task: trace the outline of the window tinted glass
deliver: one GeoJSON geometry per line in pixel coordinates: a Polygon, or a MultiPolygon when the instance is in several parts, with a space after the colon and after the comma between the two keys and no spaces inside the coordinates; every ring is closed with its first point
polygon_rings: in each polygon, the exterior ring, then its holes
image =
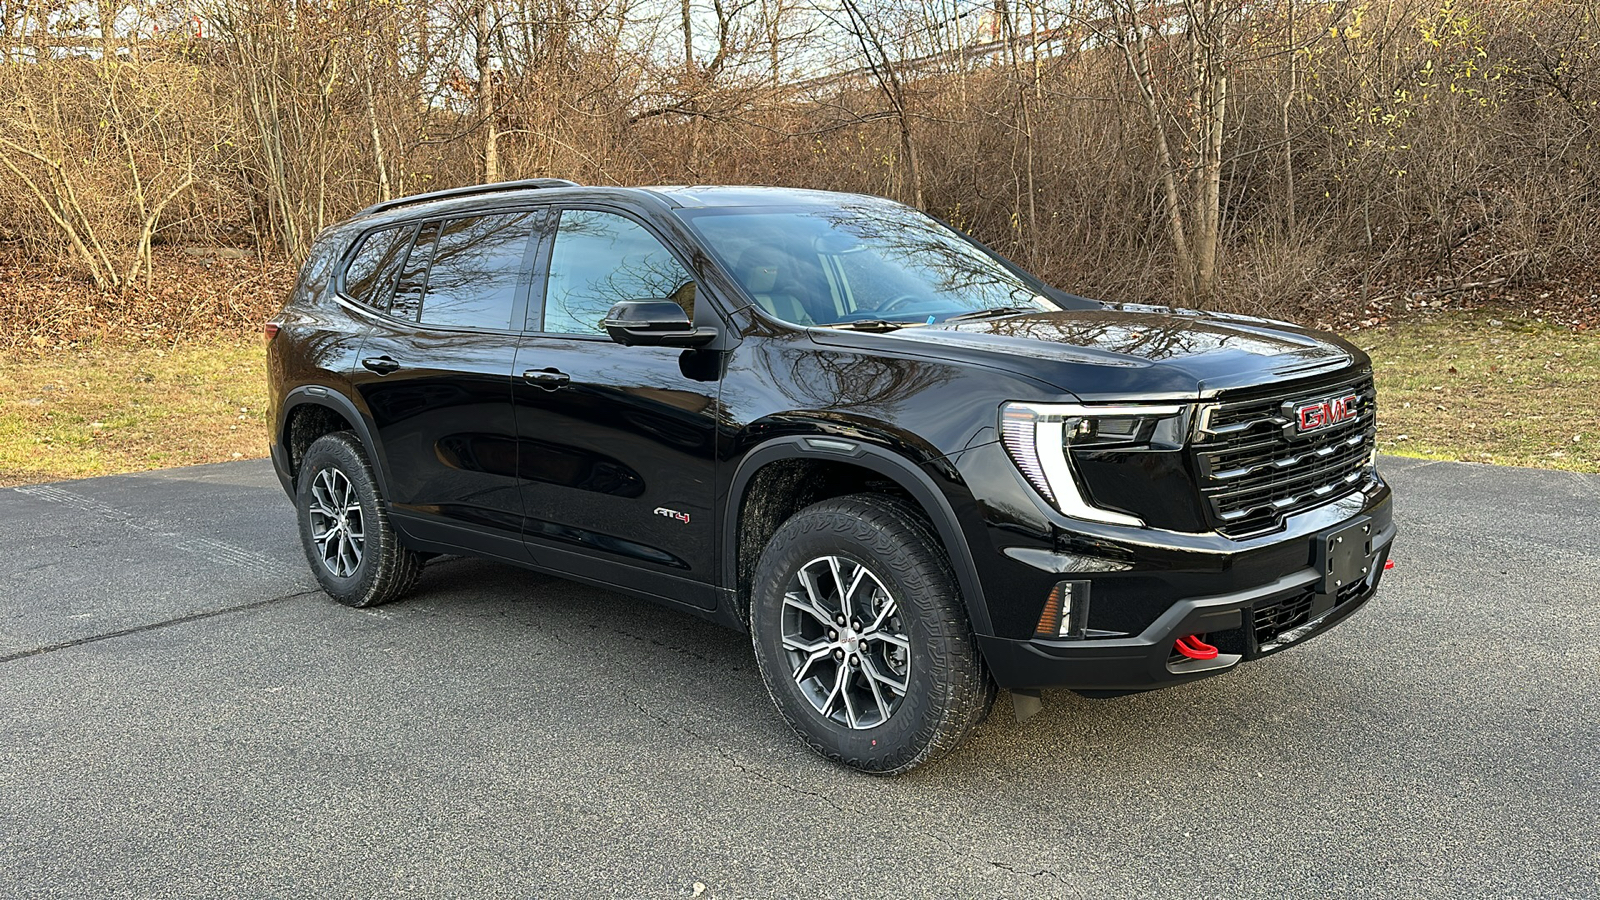
{"type": "Polygon", "coordinates": [[[393,283],[406,254],[414,226],[407,225],[379,230],[366,235],[346,270],[344,285],[346,295],[362,303],[384,311],[388,306],[393,283]]]}
{"type": "Polygon", "coordinates": [[[692,318],[695,286],[691,277],[664,246],[638,224],[615,214],[583,210],[563,211],[553,250],[545,299],[542,331],[560,333],[603,334],[600,323],[611,306],[619,301],[661,298],[675,300],[692,318]]]}
{"type": "Polygon", "coordinates": [[[388,314],[401,319],[416,320],[427,279],[428,265],[438,233],[438,223],[426,223],[421,228],[400,271],[393,300],[388,314]]]}
{"type": "Polygon", "coordinates": [[[1054,310],[1059,306],[1044,295],[1044,285],[1020,273],[938,221],[915,210],[886,202],[864,200],[840,203],[837,207],[782,210],[704,210],[679,212],[760,307],[785,321],[806,325],[833,325],[872,320],[918,325],[988,310],[1054,310]]]}
{"type": "Polygon", "coordinates": [[[519,284],[527,282],[530,269],[524,262],[537,213],[521,212],[448,220],[440,228],[433,251],[422,302],[421,321],[428,324],[509,329],[519,284]]]}

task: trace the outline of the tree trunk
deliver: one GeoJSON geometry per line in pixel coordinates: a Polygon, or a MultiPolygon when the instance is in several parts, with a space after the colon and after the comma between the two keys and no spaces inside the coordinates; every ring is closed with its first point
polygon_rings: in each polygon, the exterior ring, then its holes
{"type": "Polygon", "coordinates": [[[1199,206],[1196,217],[1199,223],[1195,254],[1195,292],[1200,300],[1213,300],[1216,293],[1216,267],[1220,242],[1220,177],[1222,165],[1222,149],[1228,86],[1228,73],[1222,61],[1213,60],[1206,68],[1207,92],[1212,102],[1200,112],[1205,119],[1201,189],[1195,199],[1199,206]]]}
{"type": "Polygon", "coordinates": [[[1163,191],[1163,198],[1174,248],[1175,266],[1178,280],[1186,292],[1194,292],[1194,264],[1190,249],[1178,185],[1178,170],[1173,158],[1155,91],[1145,35],[1131,6],[1127,11],[1128,21],[1122,47],[1127,62],[1147,111],[1155,141],[1156,162],[1163,191]]]}
{"type": "Polygon", "coordinates": [[[695,73],[692,19],[690,0],[681,0],[681,19],[684,55],[684,67],[686,83],[692,81],[695,73]]]}
{"type": "Polygon", "coordinates": [[[478,75],[479,117],[485,129],[484,158],[482,177],[483,184],[499,181],[498,129],[495,90],[493,75],[490,69],[490,51],[492,38],[490,8],[489,0],[481,0],[477,12],[477,37],[475,59],[478,75]]]}
{"type": "Polygon", "coordinates": [[[1290,240],[1297,229],[1295,202],[1295,179],[1292,136],[1290,122],[1290,112],[1297,88],[1297,69],[1295,57],[1295,0],[1287,0],[1287,33],[1285,42],[1288,52],[1288,82],[1282,106],[1282,116],[1285,187],[1285,218],[1290,240]]]}
{"type": "Polygon", "coordinates": [[[380,200],[387,201],[393,197],[386,163],[384,147],[376,109],[375,93],[372,81],[374,74],[369,71],[365,83],[365,102],[366,112],[374,156],[374,165],[379,185],[380,200]]]}

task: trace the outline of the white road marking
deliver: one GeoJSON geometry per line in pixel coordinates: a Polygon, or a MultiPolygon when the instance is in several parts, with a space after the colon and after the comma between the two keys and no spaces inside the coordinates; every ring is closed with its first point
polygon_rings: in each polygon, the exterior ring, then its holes
{"type": "MultiPolygon", "coordinates": [[[[91,513],[138,531],[165,538],[183,538],[182,532],[157,520],[140,521],[131,513],[75,492],[53,485],[31,485],[12,489],[17,492],[48,502],[61,504],[85,512],[91,513]]],[[[179,549],[198,554],[219,562],[250,568],[270,568],[277,564],[265,556],[214,538],[206,537],[191,537],[173,544],[179,549]]]]}

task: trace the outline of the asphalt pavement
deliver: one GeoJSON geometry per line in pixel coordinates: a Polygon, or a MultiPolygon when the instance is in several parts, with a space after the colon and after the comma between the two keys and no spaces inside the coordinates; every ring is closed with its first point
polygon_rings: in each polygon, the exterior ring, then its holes
{"type": "Polygon", "coordinates": [[[487,562],[449,558],[431,563],[413,596],[374,611],[346,610],[316,591],[298,546],[292,509],[264,460],[0,490],[0,897],[678,897],[1380,897],[1600,897],[1600,476],[1387,458],[1401,529],[1394,569],[1369,607],[1327,636],[1203,683],[1108,701],[1047,692],[1044,713],[1018,726],[1003,695],[989,721],[953,756],[894,780],[858,775],[815,758],[792,737],[764,694],[745,636],[622,596],[487,562]]]}

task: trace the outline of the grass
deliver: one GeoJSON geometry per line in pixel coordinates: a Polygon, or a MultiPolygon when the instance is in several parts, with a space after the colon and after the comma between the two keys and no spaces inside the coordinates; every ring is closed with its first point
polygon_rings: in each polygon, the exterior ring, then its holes
{"type": "Polygon", "coordinates": [[[1379,445],[1384,452],[1426,458],[1600,472],[1600,332],[1574,330],[1526,320],[1496,318],[1492,311],[1445,313],[1429,319],[1358,332],[1351,339],[1372,355],[1379,392],[1379,445]]]}
{"type": "Polygon", "coordinates": [[[230,336],[201,339],[172,348],[94,347],[45,353],[0,354],[0,485],[57,480],[264,456],[268,445],[265,417],[266,386],[263,348],[259,337],[230,336]]]}
{"type": "MultiPolygon", "coordinates": [[[[167,349],[103,346],[51,353],[0,355],[0,486],[265,456],[266,447],[264,354],[258,337],[212,336],[167,349]]],[[[1373,356],[1380,394],[1379,446],[1386,452],[1419,457],[1600,472],[1600,334],[1499,317],[1482,311],[1438,315],[1434,318],[1358,332],[1352,338],[1373,356]]]]}

